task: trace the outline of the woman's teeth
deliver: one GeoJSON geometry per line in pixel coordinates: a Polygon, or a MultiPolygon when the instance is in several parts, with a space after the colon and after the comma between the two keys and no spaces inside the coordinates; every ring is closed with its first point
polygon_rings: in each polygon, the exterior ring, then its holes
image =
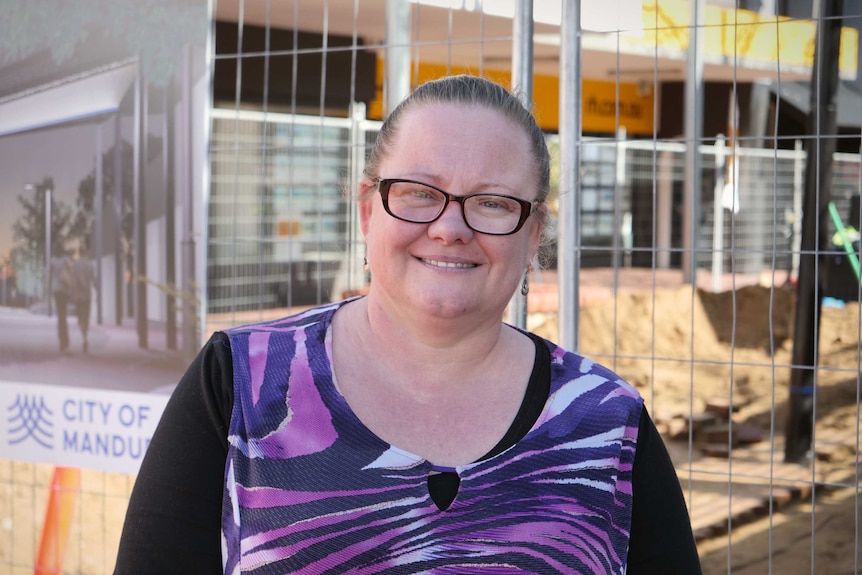
{"type": "Polygon", "coordinates": [[[438,267],[449,268],[471,268],[476,267],[476,264],[470,263],[448,262],[427,259],[421,258],[424,263],[438,267]]]}

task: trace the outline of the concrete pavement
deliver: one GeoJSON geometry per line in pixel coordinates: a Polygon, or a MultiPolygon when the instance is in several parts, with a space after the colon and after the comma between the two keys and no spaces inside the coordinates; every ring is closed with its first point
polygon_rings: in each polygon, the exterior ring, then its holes
{"type": "Polygon", "coordinates": [[[56,319],[27,309],[0,307],[0,380],[29,383],[38,383],[130,391],[170,391],[180,378],[189,361],[180,352],[167,350],[164,328],[151,324],[149,334],[149,350],[138,347],[138,338],[132,318],[123,325],[93,324],[90,328],[88,353],[82,353],[82,338],[73,314],[69,319],[70,349],[64,353],[60,353],[57,334],[56,319]]]}

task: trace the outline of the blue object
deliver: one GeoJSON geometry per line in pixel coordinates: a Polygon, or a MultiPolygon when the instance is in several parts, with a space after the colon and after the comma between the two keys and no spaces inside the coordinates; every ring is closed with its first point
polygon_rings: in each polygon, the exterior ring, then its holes
{"type": "Polygon", "coordinates": [[[843,300],[832,297],[823,297],[822,300],[822,305],[825,307],[829,307],[837,309],[842,309],[845,307],[845,303],[843,300]]]}

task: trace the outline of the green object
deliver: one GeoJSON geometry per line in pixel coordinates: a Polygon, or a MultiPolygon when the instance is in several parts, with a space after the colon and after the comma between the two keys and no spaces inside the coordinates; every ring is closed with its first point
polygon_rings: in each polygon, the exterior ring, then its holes
{"type": "Polygon", "coordinates": [[[854,271],[858,282],[860,279],[860,262],[852,246],[852,243],[848,237],[846,230],[842,222],[834,203],[830,201],[828,205],[829,212],[834,224],[841,239],[841,243],[847,253],[851,266],[854,271]]]}

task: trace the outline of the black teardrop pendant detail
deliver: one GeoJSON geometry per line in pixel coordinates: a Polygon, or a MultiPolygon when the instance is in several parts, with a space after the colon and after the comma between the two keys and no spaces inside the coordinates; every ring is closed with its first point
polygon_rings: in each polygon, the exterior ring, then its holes
{"type": "Polygon", "coordinates": [[[436,505],[441,511],[447,510],[454,500],[457,495],[460,485],[460,478],[457,473],[450,471],[444,471],[440,472],[434,471],[429,474],[428,479],[428,488],[429,494],[436,505]]]}

